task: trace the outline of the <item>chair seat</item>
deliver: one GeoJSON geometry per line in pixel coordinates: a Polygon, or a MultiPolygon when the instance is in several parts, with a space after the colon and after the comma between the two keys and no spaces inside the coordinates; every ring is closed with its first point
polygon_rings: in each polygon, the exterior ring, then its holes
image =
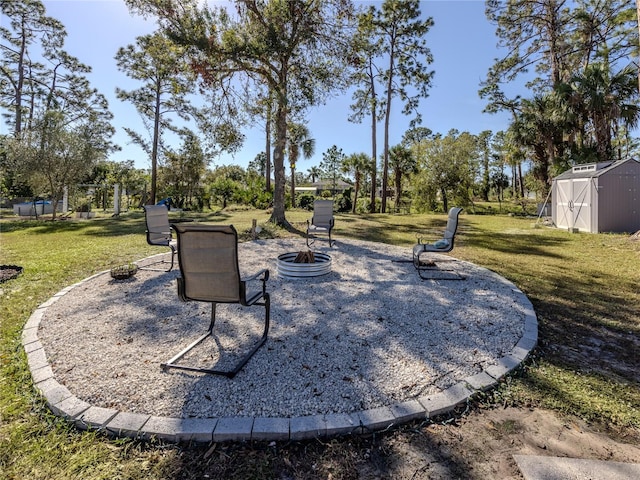
{"type": "Polygon", "coordinates": [[[310,233],[311,232],[327,232],[329,229],[329,227],[323,227],[315,225],[310,225],[308,229],[310,233]]]}
{"type": "Polygon", "coordinates": [[[418,244],[414,246],[413,251],[414,255],[419,255],[420,253],[433,252],[441,252],[445,253],[450,251],[450,245],[438,246],[431,244],[418,244]]]}

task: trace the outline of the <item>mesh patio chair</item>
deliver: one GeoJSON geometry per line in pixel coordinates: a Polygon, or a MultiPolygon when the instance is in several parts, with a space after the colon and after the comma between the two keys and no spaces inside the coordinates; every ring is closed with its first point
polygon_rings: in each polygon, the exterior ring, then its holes
{"type": "Polygon", "coordinates": [[[170,267],[167,271],[171,271],[174,265],[174,259],[177,252],[177,241],[172,238],[172,233],[170,227],[168,215],[168,209],[166,205],[144,205],[146,228],[146,238],[149,245],[169,247],[171,251],[171,256],[170,267]]]}
{"type": "Polygon", "coordinates": [[[197,301],[211,303],[211,319],[207,332],[161,366],[165,370],[172,368],[225,376],[232,379],[266,341],[270,322],[270,297],[266,290],[266,283],[269,278],[269,270],[265,269],[245,278],[240,277],[238,258],[238,240],[237,233],[233,225],[176,224],[172,227],[177,232],[178,242],[178,257],[181,276],[177,280],[179,298],[184,301],[197,301]],[[216,307],[218,303],[235,303],[247,307],[256,305],[265,307],[264,326],[262,336],[231,370],[222,370],[177,364],[182,357],[208,337],[213,336],[216,317],[216,307]],[[260,287],[251,292],[248,291],[248,286],[257,283],[260,287]]]}
{"type": "MultiPolygon", "coordinates": [[[[418,242],[413,248],[413,264],[422,279],[433,278],[426,274],[427,271],[437,269],[437,261],[432,258],[429,258],[429,254],[438,253],[447,253],[453,250],[455,238],[457,232],[459,215],[463,209],[459,207],[453,207],[449,210],[447,224],[444,232],[442,238],[432,243],[424,243],[422,237],[418,237],[418,242]]],[[[462,279],[463,277],[456,275],[455,277],[462,279]]]]}
{"type": "Polygon", "coordinates": [[[329,246],[332,247],[334,242],[332,242],[331,233],[334,226],[333,209],[333,200],[314,200],[314,212],[311,220],[307,222],[307,236],[306,243],[309,248],[314,242],[318,234],[327,235],[329,240],[329,246]]]}

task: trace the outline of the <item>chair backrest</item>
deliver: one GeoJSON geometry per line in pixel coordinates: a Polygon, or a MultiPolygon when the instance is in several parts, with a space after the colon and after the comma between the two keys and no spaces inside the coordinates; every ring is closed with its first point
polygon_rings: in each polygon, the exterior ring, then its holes
{"type": "Polygon", "coordinates": [[[314,212],[312,220],[312,224],[319,227],[323,227],[327,228],[331,226],[333,221],[333,200],[314,200],[314,212]]]}
{"type": "Polygon", "coordinates": [[[144,205],[146,224],[147,242],[152,245],[163,245],[168,246],[171,239],[171,233],[168,216],[168,208],[164,205],[144,205]]]}
{"type": "Polygon", "coordinates": [[[182,295],[187,299],[199,301],[227,303],[235,303],[241,300],[241,280],[238,263],[237,232],[232,225],[176,224],[173,227],[177,233],[178,239],[178,257],[182,280],[182,295]]]}
{"type": "Polygon", "coordinates": [[[460,213],[463,209],[459,207],[452,207],[449,211],[448,217],[447,224],[444,234],[444,239],[450,242],[452,247],[454,239],[457,229],[458,225],[458,218],[460,213]]]}

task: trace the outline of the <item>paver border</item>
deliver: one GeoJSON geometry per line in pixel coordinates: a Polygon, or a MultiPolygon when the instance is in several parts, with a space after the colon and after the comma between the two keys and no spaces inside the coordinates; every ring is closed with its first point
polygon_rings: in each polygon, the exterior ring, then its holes
{"type": "MultiPolygon", "coordinates": [[[[174,418],[127,412],[93,406],[76,397],[63,385],[56,380],[38,336],[38,328],[47,308],[77,287],[101,275],[109,274],[110,270],[105,270],[61,290],[35,309],[22,330],[22,341],[34,385],[54,414],[63,418],[82,429],[94,429],[104,431],[113,436],[146,439],[156,438],[173,443],[187,442],[268,441],[293,441],[317,438],[327,438],[345,435],[369,433],[388,429],[411,421],[428,419],[451,412],[477,395],[496,386],[499,380],[514,370],[527,358],[538,342],[538,321],[532,305],[526,295],[511,282],[494,272],[496,280],[511,286],[525,312],[523,335],[511,351],[481,373],[466,378],[440,393],[377,408],[346,414],[318,415],[288,418],[240,417],[214,418],[174,418]]],[[[158,254],[136,262],[146,264],[168,254],[158,254]]]]}

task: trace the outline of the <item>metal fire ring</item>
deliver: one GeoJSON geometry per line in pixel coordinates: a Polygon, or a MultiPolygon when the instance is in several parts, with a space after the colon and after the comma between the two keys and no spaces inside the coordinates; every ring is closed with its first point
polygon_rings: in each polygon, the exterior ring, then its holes
{"type": "Polygon", "coordinates": [[[331,270],[332,260],[330,256],[324,253],[314,252],[315,263],[293,263],[299,252],[290,252],[278,256],[277,263],[277,271],[280,276],[291,278],[298,278],[319,276],[329,273],[331,270]]]}

